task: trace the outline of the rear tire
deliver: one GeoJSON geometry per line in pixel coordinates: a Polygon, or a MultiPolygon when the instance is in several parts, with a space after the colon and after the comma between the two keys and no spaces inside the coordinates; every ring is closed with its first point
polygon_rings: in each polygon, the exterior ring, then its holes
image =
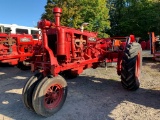
{"type": "Polygon", "coordinates": [[[134,43],[136,42],[132,43],[131,43],[127,45],[125,50],[124,55],[122,59],[122,65],[121,63],[122,68],[121,73],[121,80],[122,86],[126,89],[131,90],[133,91],[138,89],[140,85],[139,80],[141,72],[142,60],[142,49],[139,43],[134,43]]]}
{"type": "Polygon", "coordinates": [[[60,76],[54,77],[51,75],[47,77],[46,77],[38,84],[37,85],[34,90],[32,98],[32,104],[36,113],[45,117],[48,117],[54,114],[58,111],[60,110],[64,103],[66,99],[67,93],[67,84],[63,77],[60,76]]]}

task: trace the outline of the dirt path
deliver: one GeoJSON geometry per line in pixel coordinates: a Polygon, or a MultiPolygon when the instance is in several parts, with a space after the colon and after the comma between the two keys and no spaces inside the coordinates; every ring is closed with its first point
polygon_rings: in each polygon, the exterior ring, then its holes
{"type": "Polygon", "coordinates": [[[54,115],[48,118],[41,117],[33,112],[28,110],[24,105],[21,98],[22,89],[27,79],[33,74],[29,71],[22,71],[14,67],[1,67],[0,70],[0,120],[61,120],[145,120],[160,120],[160,63],[154,63],[151,61],[145,61],[143,63],[141,83],[140,89],[134,92],[124,90],[121,86],[120,77],[116,73],[116,68],[110,68],[106,71],[104,68],[92,69],[88,69],[83,72],[80,76],[75,79],[67,80],[68,86],[69,87],[68,94],[66,101],[64,105],[60,111],[54,115]]]}

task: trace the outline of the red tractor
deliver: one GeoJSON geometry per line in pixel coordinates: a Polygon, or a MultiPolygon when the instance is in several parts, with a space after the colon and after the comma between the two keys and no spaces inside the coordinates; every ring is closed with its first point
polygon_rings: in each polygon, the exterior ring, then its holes
{"type": "Polygon", "coordinates": [[[84,69],[91,68],[97,68],[101,62],[105,61],[110,62],[117,62],[117,73],[121,76],[121,80],[122,86],[126,89],[131,90],[135,90],[139,88],[139,80],[141,71],[142,59],[141,54],[142,50],[140,44],[136,42],[134,36],[132,35],[126,39],[125,43],[120,41],[120,40],[108,38],[98,38],[96,33],[82,30],[86,23],[82,25],[81,29],[76,29],[63,26],[60,25],[60,17],[62,12],[61,8],[55,7],[53,11],[55,18],[55,23],[45,20],[38,22],[38,26],[41,30],[42,34],[42,43],[41,47],[37,53],[33,56],[33,60],[31,63],[31,71],[39,71],[28,80],[23,89],[23,101],[26,107],[34,111],[38,114],[47,117],[52,115],[62,108],[64,103],[67,96],[67,82],[65,81],[65,77],[69,78],[73,78],[77,76],[82,73],[84,69]]]}
{"type": "Polygon", "coordinates": [[[7,63],[11,65],[17,65],[22,69],[26,69],[30,63],[29,62],[35,51],[38,47],[40,43],[40,41],[38,40],[34,40],[32,35],[26,34],[14,34],[9,32],[11,32],[9,28],[9,30],[8,33],[0,33],[0,63],[7,63]]]}
{"type": "Polygon", "coordinates": [[[159,36],[155,36],[155,33],[154,32],[150,32],[149,35],[149,37],[151,45],[151,54],[153,54],[153,59],[157,61],[160,61],[160,37],[159,36]]]}

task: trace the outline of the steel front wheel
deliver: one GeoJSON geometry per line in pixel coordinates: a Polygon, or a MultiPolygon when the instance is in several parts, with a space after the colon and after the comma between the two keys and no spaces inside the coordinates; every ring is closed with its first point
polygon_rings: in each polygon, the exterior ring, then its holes
{"type": "Polygon", "coordinates": [[[49,77],[45,77],[39,84],[38,83],[34,90],[32,100],[32,104],[36,113],[46,117],[50,116],[54,114],[58,111],[60,110],[64,103],[67,95],[67,84],[63,77],[59,76],[55,77],[51,76],[47,76],[49,77]]]}
{"type": "Polygon", "coordinates": [[[26,107],[32,110],[34,110],[32,104],[32,96],[34,89],[36,85],[43,77],[44,76],[40,73],[35,74],[34,76],[30,77],[28,81],[26,83],[23,89],[22,94],[22,98],[24,103],[26,107]]]}
{"type": "Polygon", "coordinates": [[[140,85],[139,81],[141,72],[142,60],[142,49],[139,43],[131,43],[127,45],[122,61],[122,62],[121,66],[122,64],[121,77],[121,81],[122,85],[125,89],[132,90],[136,90],[138,89],[140,85]]]}

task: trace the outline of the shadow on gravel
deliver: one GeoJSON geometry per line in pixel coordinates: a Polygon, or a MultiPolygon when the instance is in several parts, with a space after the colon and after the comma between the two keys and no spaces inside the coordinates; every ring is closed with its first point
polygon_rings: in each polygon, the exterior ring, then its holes
{"type": "Polygon", "coordinates": [[[143,59],[143,64],[142,65],[144,66],[150,64],[150,67],[153,69],[155,69],[159,71],[160,73],[160,61],[156,61],[152,59],[143,59]]]}
{"type": "MultiPolygon", "coordinates": [[[[50,120],[56,119],[54,120],[113,120],[110,116],[111,113],[117,106],[125,101],[128,101],[134,104],[142,105],[146,107],[150,107],[156,109],[160,109],[160,91],[143,89],[141,88],[136,91],[127,91],[122,88],[120,81],[119,81],[112,79],[97,78],[93,76],[87,76],[84,74],[74,79],[71,79],[67,80],[68,86],[68,95],[66,101],[64,105],[60,111],[54,115],[48,118],[44,118],[38,115],[24,107],[24,104],[22,103],[21,94],[17,93],[16,89],[22,89],[28,77],[27,76],[24,71],[22,71],[21,76],[26,77],[25,79],[21,80],[14,79],[9,81],[15,81],[2,86],[1,84],[0,91],[0,96],[1,94],[0,103],[1,101],[0,110],[0,114],[1,114],[15,120],[50,120]],[[14,93],[6,92],[12,90],[15,89],[14,93]]],[[[6,82],[5,80],[2,82],[6,82]]]]}
{"type": "Polygon", "coordinates": [[[0,63],[0,80],[3,80],[5,78],[11,77],[16,75],[12,73],[15,73],[15,70],[18,71],[18,69],[16,70],[17,67],[15,66],[10,65],[6,63],[0,63]]]}
{"type": "Polygon", "coordinates": [[[14,66],[11,66],[7,64],[2,64],[4,65],[0,66],[0,100],[0,120],[6,120],[4,119],[10,120],[14,119],[18,120],[16,119],[18,118],[13,116],[19,116],[21,114],[21,110],[24,109],[21,97],[21,92],[24,85],[27,80],[32,74],[30,71],[31,70],[23,71],[14,66]],[[29,74],[30,72],[30,76],[29,74]]]}
{"type": "Polygon", "coordinates": [[[126,101],[128,101],[134,104],[143,105],[143,106],[152,108],[156,109],[160,109],[160,103],[159,105],[160,97],[160,91],[158,90],[152,90],[140,88],[136,91],[128,91],[122,88],[120,81],[118,81],[111,79],[105,80],[107,79],[100,78],[96,78],[93,76],[80,76],[74,80],[69,80],[68,83],[70,88],[73,88],[69,90],[69,99],[73,99],[73,98],[70,97],[74,97],[75,101],[76,102],[71,104],[72,100],[68,101],[71,105],[69,108],[73,105],[73,107],[75,103],[80,105],[77,105],[78,109],[82,110],[81,116],[83,116],[83,114],[85,114],[85,110],[89,109],[88,110],[90,116],[87,117],[93,117],[89,120],[108,120],[112,119],[109,116],[114,109],[120,104],[126,101]],[[76,93],[77,95],[76,97],[74,94],[71,93],[76,93]],[[83,107],[83,108],[79,108],[79,107],[83,107]],[[84,108],[84,112],[83,111],[84,108]]]}

